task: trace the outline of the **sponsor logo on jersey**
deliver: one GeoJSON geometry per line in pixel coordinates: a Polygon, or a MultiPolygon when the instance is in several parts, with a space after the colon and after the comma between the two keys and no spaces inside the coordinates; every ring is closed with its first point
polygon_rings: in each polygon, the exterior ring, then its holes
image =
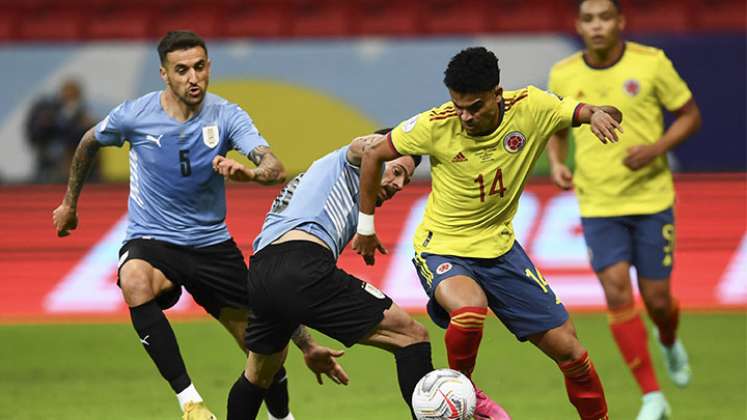
{"type": "Polygon", "coordinates": [[[211,126],[206,126],[202,128],[203,139],[203,143],[210,148],[214,148],[218,145],[219,141],[219,131],[217,125],[209,125],[211,126]]]}
{"type": "Polygon", "coordinates": [[[405,121],[402,125],[402,129],[405,133],[409,133],[415,127],[419,115],[416,115],[405,121]]]}
{"type": "Polygon", "coordinates": [[[637,80],[633,79],[629,79],[624,82],[623,86],[625,93],[629,95],[630,96],[636,96],[640,91],[640,84],[637,80]]]}
{"type": "Polygon", "coordinates": [[[147,134],[144,139],[155,144],[160,148],[161,148],[161,144],[160,141],[163,135],[164,134],[162,134],[158,136],[157,137],[149,134],[147,134]]]}
{"type": "Polygon", "coordinates": [[[443,274],[449,271],[453,268],[452,264],[448,262],[444,262],[437,267],[436,272],[439,275],[443,274]]]}
{"type": "Polygon", "coordinates": [[[384,299],[385,295],[377,288],[369,283],[365,282],[364,283],[363,287],[366,292],[379,299],[384,299]]]}
{"type": "Polygon", "coordinates": [[[505,150],[511,153],[516,153],[523,148],[526,143],[526,138],[520,131],[514,131],[509,133],[504,137],[503,142],[505,150]]]}
{"type": "Polygon", "coordinates": [[[465,162],[468,160],[461,151],[458,154],[454,156],[454,157],[451,161],[452,163],[456,163],[465,162]]]}

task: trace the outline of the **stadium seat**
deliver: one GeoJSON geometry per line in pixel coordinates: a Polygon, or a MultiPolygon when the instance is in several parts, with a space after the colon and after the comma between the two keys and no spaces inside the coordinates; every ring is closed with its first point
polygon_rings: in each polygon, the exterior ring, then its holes
{"type": "Polygon", "coordinates": [[[343,36],[350,35],[350,3],[344,2],[338,2],[331,0],[291,0],[291,35],[299,37],[312,36],[343,36]]]}
{"type": "Polygon", "coordinates": [[[486,9],[487,27],[490,32],[546,32],[553,31],[559,28],[561,24],[556,15],[557,4],[553,1],[535,0],[494,0],[488,2],[486,9]]]}
{"type": "Polygon", "coordinates": [[[722,32],[743,32],[747,30],[747,8],[744,0],[698,0],[693,7],[693,15],[695,22],[695,27],[699,30],[703,31],[722,32]]]}
{"type": "Polygon", "coordinates": [[[418,11],[419,11],[418,3],[413,1],[388,1],[384,2],[377,0],[357,0],[353,11],[352,26],[352,33],[358,35],[386,35],[401,36],[414,35],[420,32],[418,11]]]}
{"type": "Polygon", "coordinates": [[[145,10],[127,10],[111,13],[100,13],[91,15],[86,25],[84,34],[86,38],[101,39],[142,39],[150,36],[150,18],[149,11],[145,10]]]}
{"type": "Polygon", "coordinates": [[[285,2],[274,0],[256,0],[251,2],[237,1],[227,1],[224,6],[226,10],[221,28],[221,36],[232,37],[274,37],[287,36],[290,32],[290,20],[288,16],[289,4],[285,2]]]}
{"type": "Polygon", "coordinates": [[[151,36],[160,37],[167,32],[175,30],[191,30],[203,37],[208,38],[220,36],[221,10],[211,7],[178,7],[179,13],[173,13],[163,14],[154,20],[152,27],[151,36]]]}
{"type": "Polygon", "coordinates": [[[627,23],[626,29],[631,32],[648,33],[672,32],[681,33],[687,32],[692,26],[690,20],[690,10],[688,6],[688,2],[679,0],[661,0],[653,2],[648,0],[630,0],[623,4],[623,10],[626,17],[627,23]]]}
{"type": "Polygon", "coordinates": [[[17,36],[16,31],[16,23],[18,18],[13,14],[6,12],[0,11],[0,42],[5,42],[13,40],[17,36]]]}
{"type": "Polygon", "coordinates": [[[34,14],[25,16],[21,21],[18,30],[18,35],[21,40],[36,41],[73,41],[82,39],[82,27],[83,19],[78,13],[64,12],[51,12],[38,15],[34,14]]]}
{"type": "Polygon", "coordinates": [[[422,15],[424,32],[430,34],[467,34],[482,33],[486,32],[488,28],[487,23],[488,15],[486,11],[488,1],[484,0],[429,0],[424,2],[422,15]]]}

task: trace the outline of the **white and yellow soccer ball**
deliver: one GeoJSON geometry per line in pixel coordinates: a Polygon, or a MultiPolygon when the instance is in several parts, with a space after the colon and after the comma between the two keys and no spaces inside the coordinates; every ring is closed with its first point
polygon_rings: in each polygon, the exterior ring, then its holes
{"type": "Polygon", "coordinates": [[[466,376],[459,372],[451,369],[438,369],[428,373],[419,380],[412,395],[412,407],[418,420],[467,420],[472,419],[476,404],[476,397],[473,384],[466,376]]]}

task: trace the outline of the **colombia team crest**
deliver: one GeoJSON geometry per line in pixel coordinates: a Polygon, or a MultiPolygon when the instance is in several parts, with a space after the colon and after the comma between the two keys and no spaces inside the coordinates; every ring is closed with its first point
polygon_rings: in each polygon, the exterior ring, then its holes
{"type": "Polygon", "coordinates": [[[202,131],[203,143],[210,148],[214,148],[218,145],[219,141],[219,131],[217,125],[211,125],[207,126],[203,126],[202,131]]]}
{"type": "Polygon", "coordinates": [[[640,84],[637,80],[633,79],[629,79],[624,82],[623,86],[625,93],[629,95],[630,96],[636,96],[640,91],[640,84]]]}
{"type": "Polygon", "coordinates": [[[520,131],[514,131],[509,133],[504,137],[503,142],[504,148],[510,153],[516,153],[523,148],[526,143],[526,138],[520,131]]]}

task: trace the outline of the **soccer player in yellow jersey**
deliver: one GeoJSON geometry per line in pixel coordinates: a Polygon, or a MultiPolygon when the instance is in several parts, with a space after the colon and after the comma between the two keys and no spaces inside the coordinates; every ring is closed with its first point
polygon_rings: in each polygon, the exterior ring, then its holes
{"type": "Polygon", "coordinates": [[[702,120],[692,94],[663,51],[620,39],[625,23],[618,0],[581,0],[576,27],[585,44],[585,49],[555,64],[549,76],[549,90],[564,97],[593,102],[603,100],[618,107],[626,116],[625,133],[621,135],[620,147],[599,149],[590,147],[590,134],[584,130],[571,129],[575,143],[575,172],[573,176],[566,164],[568,130],[562,130],[550,140],[548,147],[553,179],[563,190],[574,186],[579,201],[583,228],[593,268],[601,282],[606,297],[612,334],[643,394],[643,404],[637,418],[641,420],[666,418],[671,411],[658,385],[648,350],[645,326],[636,310],[629,272],[631,265],[636,268],[639,288],[646,308],[658,331],[658,340],[665,356],[668,373],[675,384],[682,387],[690,381],[690,370],[686,352],[676,333],[679,315],[678,306],[670,291],[670,277],[673,261],[674,233],[673,215],[674,189],[666,153],[698,129],[702,120]],[[674,113],[677,118],[665,132],[663,127],[662,107],[674,113]]]}
{"type": "MultiPolygon", "coordinates": [[[[423,286],[430,298],[427,310],[434,322],[446,329],[445,341],[449,366],[470,376],[474,368],[488,306],[520,341],[528,340],[557,362],[564,375],[569,398],[582,419],[607,419],[607,408],[602,385],[585,349],[576,337],[575,330],[564,307],[515,239],[512,223],[526,179],[552,133],[572,125],[591,124],[591,129],[602,142],[616,141],[622,114],[615,108],[586,105],[571,99],[563,99],[533,87],[505,92],[500,85],[500,73],[497,56],[483,47],[465,49],[452,58],[445,72],[445,82],[452,101],[403,121],[384,140],[373,144],[364,154],[360,180],[360,208],[358,234],[354,239],[354,249],[371,265],[376,251],[386,252],[375,235],[373,216],[382,163],[404,154],[430,155],[432,186],[424,218],[415,235],[415,265],[423,286]]],[[[478,388],[477,419],[504,419],[509,417],[478,388]]]]}

